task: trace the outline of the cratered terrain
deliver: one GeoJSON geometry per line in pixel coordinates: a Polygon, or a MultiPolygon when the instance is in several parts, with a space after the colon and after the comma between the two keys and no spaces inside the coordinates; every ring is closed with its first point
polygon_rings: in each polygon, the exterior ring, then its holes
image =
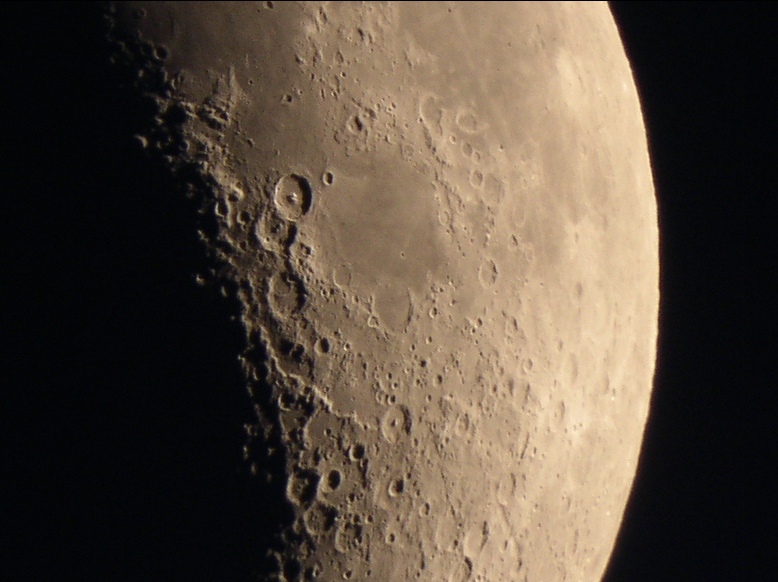
{"type": "Polygon", "coordinates": [[[247,430],[246,459],[260,479],[277,485],[272,503],[287,507],[260,571],[264,579],[304,580],[596,582],[610,556],[635,471],[648,408],[655,363],[658,299],[657,217],[643,121],[631,72],[607,3],[423,2],[367,3],[335,2],[127,2],[114,5],[108,15],[117,64],[133,71],[133,84],[148,108],[149,126],[137,140],[166,163],[200,210],[200,232],[214,269],[202,279],[238,297],[246,339],[241,359],[257,419],[247,430]]]}

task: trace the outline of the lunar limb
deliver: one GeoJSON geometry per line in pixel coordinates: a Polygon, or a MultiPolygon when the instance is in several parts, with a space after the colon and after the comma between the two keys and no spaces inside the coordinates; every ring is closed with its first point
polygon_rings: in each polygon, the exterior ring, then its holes
{"type": "Polygon", "coordinates": [[[266,479],[277,480],[290,516],[268,553],[267,580],[599,581],[614,543],[634,475],[649,404],[655,361],[658,301],[658,245],[657,216],[643,122],[631,72],[607,3],[335,2],[122,2],[108,14],[118,62],[136,70],[135,86],[146,98],[151,123],[139,141],[166,161],[200,205],[203,240],[214,260],[216,282],[227,283],[240,300],[247,344],[241,358],[258,419],[248,432],[247,458],[266,479]]]}

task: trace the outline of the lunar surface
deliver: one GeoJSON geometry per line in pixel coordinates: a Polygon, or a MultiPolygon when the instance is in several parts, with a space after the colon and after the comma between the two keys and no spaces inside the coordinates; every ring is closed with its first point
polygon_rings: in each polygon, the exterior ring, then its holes
{"type": "Polygon", "coordinates": [[[431,2],[125,2],[113,6],[107,15],[117,66],[133,71],[133,87],[143,98],[150,124],[136,140],[168,165],[199,209],[200,233],[214,268],[202,278],[238,298],[246,348],[240,356],[257,421],[247,428],[246,458],[259,479],[277,484],[277,497],[266,501],[288,507],[257,577],[270,580],[597,582],[612,550],[636,468],[653,380],[658,312],[658,239],[656,207],[641,112],[630,69],[607,3],[431,2]]]}

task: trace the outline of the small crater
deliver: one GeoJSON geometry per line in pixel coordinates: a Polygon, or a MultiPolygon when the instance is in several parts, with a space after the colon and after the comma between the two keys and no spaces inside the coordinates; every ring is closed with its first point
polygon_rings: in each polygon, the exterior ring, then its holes
{"type": "Polygon", "coordinates": [[[385,414],[381,422],[381,432],[386,441],[393,444],[399,441],[402,437],[410,434],[411,428],[411,418],[410,413],[406,407],[402,406],[392,406],[385,414]]]}
{"type": "Polygon", "coordinates": [[[470,415],[466,412],[457,418],[455,424],[454,429],[457,435],[461,437],[467,434],[470,430],[471,426],[471,422],[470,415]]]}
{"type": "Polygon", "coordinates": [[[280,409],[286,411],[290,411],[295,407],[296,403],[296,399],[292,393],[288,392],[283,392],[278,400],[278,404],[280,409]]]}
{"type": "Polygon", "coordinates": [[[327,485],[329,489],[333,491],[337,490],[340,486],[342,481],[342,477],[341,473],[337,470],[331,470],[327,477],[327,485]]]}
{"type": "Polygon", "coordinates": [[[347,124],[347,127],[352,133],[357,134],[365,129],[365,123],[358,114],[349,120],[347,124]]]}
{"type": "Polygon", "coordinates": [[[294,503],[300,505],[306,505],[314,500],[316,496],[319,479],[319,475],[311,471],[301,471],[292,475],[289,479],[287,487],[287,494],[289,499],[294,503]]]}
{"type": "Polygon", "coordinates": [[[280,215],[284,218],[291,221],[299,220],[303,216],[310,210],[312,203],[312,192],[310,184],[304,177],[294,174],[290,174],[282,178],[276,186],[274,194],[274,201],[280,215]]]}
{"type": "Polygon", "coordinates": [[[225,220],[230,213],[231,209],[229,202],[223,199],[219,199],[215,204],[214,209],[215,214],[221,218],[225,220]]]}
{"type": "Polygon", "coordinates": [[[349,452],[349,458],[353,461],[357,461],[362,459],[365,457],[366,451],[364,445],[360,444],[356,444],[351,446],[349,452]]]}
{"type": "Polygon", "coordinates": [[[335,179],[333,173],[328,171],[322,175],[322,181],[324,185],[329,186],[333,184],[335,179]]]}
{"type": "Polygon", "coordinates": [[[342,553],[347,553],[355,550],[362,544],[362,526],[356,523],[344,522],[339,527],[335,536],[335,546],[336,550],[342,553]]]}
{"type": "Polygon", "coordinates": [[[327,354],[329,353],[331,348],[329,340],[326,338],[321,338],[318,343],[319,349],[323,354],[327,354]]]}
{"type": "Polygon", "coordinates": [[[267,213],[264,217],[257,221],[255,229],[255,235],[258,241],[267,248],[279,251],[283,250],[291,246],[296,236],[296,230],[293,226],[280,219],[273,213],[267,213]]]}
{"type": "Polygon", "coordinates": [[[405,490],[405,482],[403,478],[399,478],[391,481],[388,488],[388,494],[392,497],[397,497],[403,494],[405,490]]]}
{"type": "Polygon", "coordinates": [[[483,187],[484,179],[484,175],[480,170],[476,169],[471,172],[470,177],[470,184],[475,188],[480,189],[483,187]]]}
{"type": "Polygon", "coordinates": [[[493,260],[489,260],[481,264],[478,273],[479,280],[484,287],[491,287],[496,283],[498,276],[498,270],[497,266],[493,260]]]}
{"type": "Polygon", "coordinates": [[[456,118],[456,124],[463,132],[471,134],[476,133],[479,129],[478,120],[474,112],[467,110],[459,113],[456,118]]]}
{"type": "Polygon", "coordinates": [[[161,46],[161,45],[156,47],[155,51],[155,55],[158,60],[163,61],[167,59],[169,55],[169,51],[165,46],[161,46]]]}
{"type": "Polygon", "coordinates": [[[334,507],[327,505],[318,503],[314,505],[304,514],[303,521],[306,528],[311,535],[320,535],[332,529],[335,524],[338,513],[334,507]]]}
{"type": "Polygon", "coordinates": [[[289,315],[301,309],[305,302],[305,298],[302,288],[302,284],[294,278],[284,273],[277,273],[270,279],[269,301],[272,308],[280,315],[289,315]]]}

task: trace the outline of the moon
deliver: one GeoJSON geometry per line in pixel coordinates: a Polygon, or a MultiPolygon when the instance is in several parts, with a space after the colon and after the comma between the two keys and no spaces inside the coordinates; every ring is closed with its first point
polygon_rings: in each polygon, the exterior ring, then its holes
{"type": "Polygon", "coordinates": [[[149,108],[149,125],[137,141],[166,163],[199,208],[202,239],[215,267],[207,278],[238,298],[246,342],[240,357],[258,420],[247,429],[246,459],[260,478],[280,484],[276,503],[289,508],[260,569],[268,580],[598,581],[609,559],[633,480],[648,410],[655,364],[658,304],[658,242],[657,213],[641,109],[629,65],[607,3],[435,2],[121,2],[107,14],[117,65],[133,72],[132,84],[149,108]]]}

